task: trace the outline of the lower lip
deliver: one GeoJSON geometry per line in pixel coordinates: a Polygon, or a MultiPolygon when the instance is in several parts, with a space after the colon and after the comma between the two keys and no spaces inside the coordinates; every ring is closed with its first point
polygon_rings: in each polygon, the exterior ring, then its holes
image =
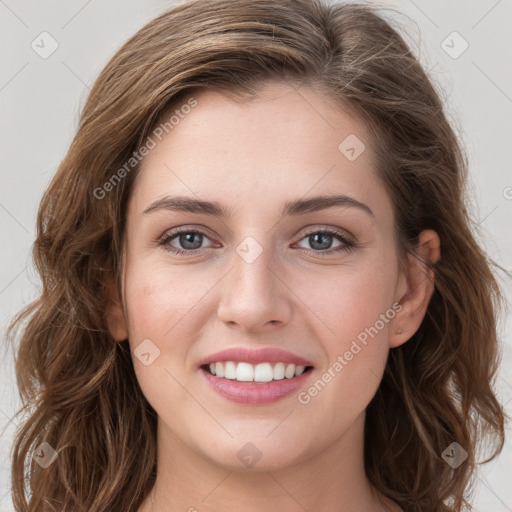
{"type": "Polygon", "coordinates": [[[312,373],[311,369],[297,377],[290,379],[277,380],[265,383],[247,382],[241,382],[234,380],[216,377],[202,368],[200,370],[210,387],[220,395],[234,402],[248,404],[265,404],[275,402],[295,392],[302,386],[312,373]]]}

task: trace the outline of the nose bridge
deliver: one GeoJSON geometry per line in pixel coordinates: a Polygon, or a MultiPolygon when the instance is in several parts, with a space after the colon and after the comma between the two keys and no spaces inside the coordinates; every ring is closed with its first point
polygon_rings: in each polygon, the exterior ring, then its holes
{"type": "Polygon", "coordinates": [[[286,299],[285,288],[277,276],[276,262],[270,248],[266,247],[252,236],[247,236],[236,248],[230,264],[231,270],[224,281],[218,314],[221,319],[226,322],[235,322],[245,329],[256,329],[269,323],[284,322],[289,314],[289,305],[286,299]]]}

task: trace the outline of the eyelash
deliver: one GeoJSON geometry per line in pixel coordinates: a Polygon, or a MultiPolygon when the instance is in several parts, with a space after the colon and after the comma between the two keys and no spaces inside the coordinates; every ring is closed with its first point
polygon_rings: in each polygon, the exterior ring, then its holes
{"type": "MultiPolygon", "coordinates": [[[[334,249],[320,250],[304,249],[308,254],[312,254],[316,256],[328,256],[334,253],[345,251],[348,252],[356,248],[358,245],[343,232],[338,230],[325,228],[323,229],[313,229],[304,234],[299,242],[313,234],[324,234],[333,236],[344,244],[334,249]]],[[[201,254],[209,248],[186,250],[173,247],[168,244],[180,234],[199,234],[204,236],[210,238],[207,233],[198,229],[182,228],[177,228],[166,233],[158,241],[158,246],[166,246],[163,248],[177,255],[189,256],[201,254]]]]}

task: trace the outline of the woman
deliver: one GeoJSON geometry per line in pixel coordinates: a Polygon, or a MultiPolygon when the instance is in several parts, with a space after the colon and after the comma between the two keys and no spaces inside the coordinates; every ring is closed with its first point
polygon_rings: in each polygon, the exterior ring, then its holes
{"type": "Polygon", "coordinates": [[[494,457],[503,445],[504,413],[492,390],[498,355],[496,320],[499,291],[486,256],[473,237],[463,195],[466,170],[462,154],[435,89],[399,34],[369,6],[313,1],[195,0],[175,7],[147,24],[116,53],[97,79],[82,113],[78,131],[40,205],[34,255],[43,283],[42,296],[19,316],[12,329],[26,319],[17,359],[17,376],[27,415],[16,439],[12,466],[14,503],[17,511],[261,511],[460,511],[468,504],[468,490],[479,455],[476,441],[488,440],[494,457]],[[30,493],[24,492],[23,473],[29,463],[30,493]]]}

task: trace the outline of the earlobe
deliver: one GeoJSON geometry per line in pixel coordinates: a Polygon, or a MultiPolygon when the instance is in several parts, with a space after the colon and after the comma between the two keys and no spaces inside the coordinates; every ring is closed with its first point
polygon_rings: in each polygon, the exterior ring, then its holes
{"type": "Polygon", "coordinates": [[[413,254],[408,255],[408,263],[405,272],[401,277],[402,285],[399,289],[399,296],[397,300],[402,307],[395,317],[389,336],[389,345],[391,349],[404,343],[411,338],[421,325],[434,290],[434,274],[433,265],[440,260],[440,240],[436,232],[432,230],[425,230],[419,236],[418,245],[413,254]]]}
{"type": "Polygon", "coordinates": [[[120,299],[118,291],[113,279],[109,278],[108,284],[106,286],[107,299],[106,300],[107,303],[105,312],[107,325],[111,335],[116,342],[125,341],[128,337],[128,333],[125,315],[121,300],[120,299]]]}

